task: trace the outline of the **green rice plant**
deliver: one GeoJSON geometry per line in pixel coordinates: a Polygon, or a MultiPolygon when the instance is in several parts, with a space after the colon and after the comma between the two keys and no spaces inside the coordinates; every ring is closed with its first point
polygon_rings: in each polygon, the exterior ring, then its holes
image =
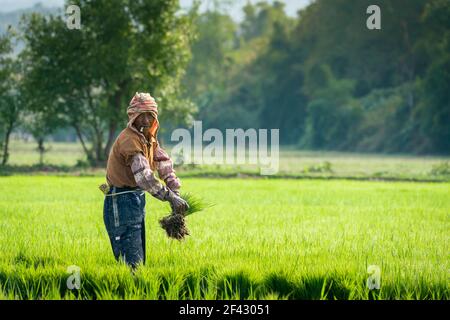
{"type": "Polygon", "coordinates": [[[449,299],[448,271],[450,264],[448,239],[450,203],[450,183],[382,182],[376,181],[269,179],[183,179],[184,183],[200,204],[184,194],[194,213],[185,218],[193,235],[182,242],[171,241],[159,227],[158,220],[168,212],[168,206],[147,194],[146,221],[146,262],[133,273],[124,263],[115,261],[102,216],[103,195],[93,191],[105,177],[7,176],[0,179],[0,299],[271,299],[449,299]],[[66,285],[70,274],[67,270],[72,264],[80,267],[80,290],[71,289],[66,285]],[[380,289],[374,290],[367,286],[370,265],[380,266],[380,289]],[[214,209],[208,211],[208,200],[215,203],[214,209]]]}
{"type": "Polygon", "coordinates": [[[186,211],[184,215],[185,217],[198,212],[202,211],[206,209],[214,206],[214,204],[206,202],[205,200],[190,193],[182,193],[181,196],[188,204],[190,208],[186,211]]]}
{"type": "Polygon", "coordinates": [[[171,212],[168,216],[163,217],[159,222],[162,228],[165,230],[168,237],[178,240],[184,240],[185,236],[189,235],[189,231],[186,226],[185,217],[192,214],[203,210],[207,208],[212,206],[212,204],[209,204],[200,198],[188,193],[185,193],[180,196],[188,203],[189,207],[187,211],[183,214],[171,212]]]}

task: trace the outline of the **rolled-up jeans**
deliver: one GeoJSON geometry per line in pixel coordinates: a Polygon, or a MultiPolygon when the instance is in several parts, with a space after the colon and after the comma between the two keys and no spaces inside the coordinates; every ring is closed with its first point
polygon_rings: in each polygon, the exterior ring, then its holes
{"type": "Polygon", "coordinates": [[[123,259],[126,263],[134,269],[141,263],[145,264],[146,257],[145,226],[145,194],[141,189],[125,187],[123,188],[111,187],[104,201],[104,221],[111,244],[114,256],[116,260],[123,259]]]}

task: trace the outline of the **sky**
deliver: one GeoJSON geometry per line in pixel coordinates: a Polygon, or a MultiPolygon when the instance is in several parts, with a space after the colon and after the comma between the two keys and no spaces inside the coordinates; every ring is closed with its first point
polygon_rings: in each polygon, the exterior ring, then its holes
{"type": "Polygon", "coordinates": [[[30,7],[39,2],[40,2],[46,6],[50,7],[55,6],[61,6],[64,4],[64,0],[40,0],[42,1],[36,0],[0,0],[0,11],[3,12],[8,12],[13,11],[18,9],[22,9],[30,7]]]}
{"type": "MultiPolygon", "coordinates": [[[[60,7],[64,5],[64,0],[0,0],[0,12],[8,12],[13,11],[18,9],[22,9],[30,7],[39,2],[49,7],[56,6],[60,7]]],[[[288,15],[292,16],[296,16],[297,10],[307,5],[311,0],[283,0],[286,5],[286,11],[288,15]]],[[[228,11],[236,20],[241,21],[243,14],[242,16],[241,8],[246,4],[248,0],[227,0],[232,3],[231,7],[228,11]]],[[[187,8],[191,6],[193,0],[180,0],[181,8],[187,8]]],[[[202,4],[201,9],[204,10],[208,7],[208,3],[212,5],[213,0],[202,0],[202,4]]],[[[251,3],[255,3],[259,0],[250,0],[251,3]]],[[[268,0],[269,3],[273,2],[273,0],[268,0]]]]}

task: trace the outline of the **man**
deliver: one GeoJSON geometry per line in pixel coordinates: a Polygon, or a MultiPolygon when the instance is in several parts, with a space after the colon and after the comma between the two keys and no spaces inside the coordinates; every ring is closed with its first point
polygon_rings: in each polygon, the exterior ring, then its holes
{"type": "Polygon", "coordinates": [[[149,192],[152,196],[162,201],[168,201],[174,213],[184,213],[188,208],[188,204],[178,195],[181,184],[173,169],[173,163],[167,154],[159,145],[157,138],[157,134],[159,127],[157,105],[154,98],[148,93],[137,93],[132,99],[127,109],[128,119],[127,127],[119,134],[111,149],[108,159],[106,176],[109,187],[104,203],[104,221],[116,260],[122,259],[134,269],[141,263],[145,265],[145,191],[149,192]],[[153,175],[156,170],[160,178],[165,181],[165,186],[153,175]]]}

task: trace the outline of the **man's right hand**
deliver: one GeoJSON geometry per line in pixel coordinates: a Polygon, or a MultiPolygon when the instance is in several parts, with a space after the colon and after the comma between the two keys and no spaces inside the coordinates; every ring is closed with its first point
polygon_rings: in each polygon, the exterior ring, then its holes
{"type": "Polygon", "coordinates": [[[187,202],[174,192],[169,189],[168,188],[168,192],[166,196],[166,200],[170,203],[173,213],[178,214],[184,214],[189,208],[189,206],[187,202]]]}

